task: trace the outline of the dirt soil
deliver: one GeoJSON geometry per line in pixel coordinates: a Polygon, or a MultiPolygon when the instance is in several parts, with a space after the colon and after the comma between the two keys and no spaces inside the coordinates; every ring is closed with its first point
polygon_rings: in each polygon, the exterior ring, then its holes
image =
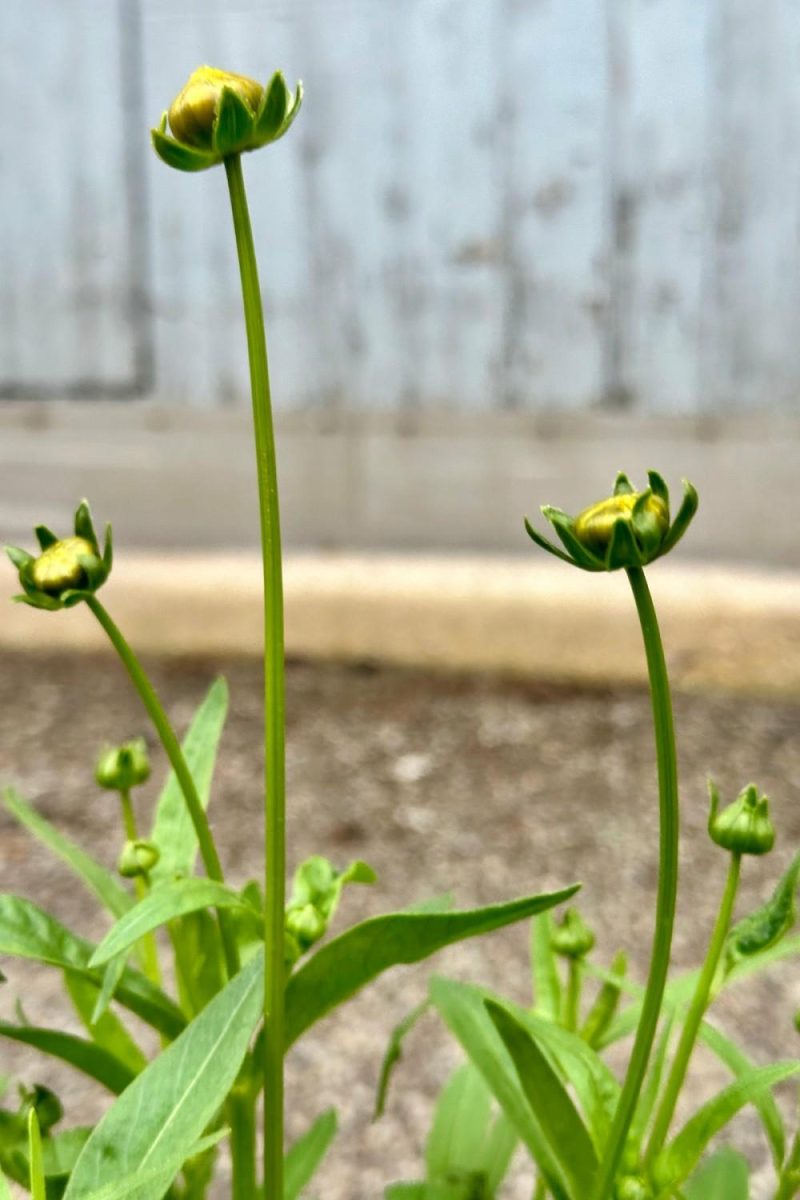
{"type": "MultiPolygon", "coordinates": [[[[596,931],[602,961],[624,946],[639,980],[646,972],[656,871],[656,793],[648,696],[642,691],[582,691],[483,677],[440,677],[416,672],[294,663],[288,671],[288,833],[291,865],[317,851],[342,863],[362,857],[378,871],[378,887],[350,889],[339,912],[338,925],[453,888],[462,906],[496,901],[583,880],[582,911],[596,931]]],[[[330,1103],[340,1110],[341,1132],[312,1193],[330,1200],[376,1200],[389,1180],[418,1177],[432,1100],[459,1055],[433,1015],[425,1018],[409,1041],[382,1122],[370,1121],[380,1063],[390,1029],[423,997],[431,970],[483,983],[522,1002],[529,994],[527,929],[520,927],[448,950],[420,968],[397,968],[307,1035],[291,1054],[288,1069],[289,1135],[296,1136],[330,1103]]],[[[93,783],[93,760],[102,745],[147,731],[137,700],[113,658],[7,656],[0,658],[0,776],[110,866],[121,844],[116,804],[93,783]]],[[[765,899],[800,840],[800,708],[783,702],[683,695],[676,698],[683,804],[680,905],[673,960],[676,971],[696,965],[709,933],[727,864],[706,836],[706,776],[712,772],[726,800],[752,778],[771,795],[780,840],[772,856],[745,862],[739,912],[765,899]]],[[[231,685],[231,712],[221,748],[211,814],[227,875],[238,884],[258,873],[261,838],[261,683],[255,662],[158,662],[148,665],[176,725],[182,730],[215,674],[224,673],[231,685]]],[[[716,1018],[760,1063],[800,1051],[791,1020],[800,1003],[800,975],[792,963],[723,996],[716,1018]]],[[[107,925],[84,890],[4,814],[0,812],[0,860],[4,889],[32,897],[76,930],[96,939],[107,925]]],[[[108,1098],[92,1085],[15,1045],[2,1045],[0,1071],[59,1088],[72,1124],[100,1117],[108,1098]]],[[[69,1020],[57,973],[5,960],[8,982],[0,991],[0,1016],[10,1018],[18,995],[31,1022],[69,1020]]],[[[731,1134],[759,1169],[753,1197],[772,1195],[763,1139],[752,1118],[742,1115],[731,1134]]],[[[724,1083],[724,1074],[700,1052],[695,1065],[693,1102],[724,1083]]],[[[529,1166],[521,1155],[504,1197],[521,1200],[532,1193],[529,1166]]],[[[144,826],[165,768],[156,749],[156,769],[139,802],[144,826]]],[[[794,1106],[791,1086],[782,1095],[788,1112],[794,1106]]]]}

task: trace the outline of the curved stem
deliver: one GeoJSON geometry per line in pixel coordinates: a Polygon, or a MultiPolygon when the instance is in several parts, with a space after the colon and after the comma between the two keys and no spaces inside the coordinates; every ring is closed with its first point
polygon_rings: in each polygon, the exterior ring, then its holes
{"type": "Polygon", "coordinates": [[[264,592],[265,787],[265,931],[264,1048],[264,1200],[283,1200],[284,948],[285,866],[284,636],[280,522],[275,448],[266,344],[258,274],[240,157],[236,154],[225,161],[239,264],[248,347],[258,480],[264,592]]]}
{"type": "MultiPolygon", "coordinates": [[[[179,742],[153,686],[121,632],[96,596],[92,596],[85,601],[108,636],[127,671],[152,722],[182,791],[198,841],[199,849],[208,877],[218,882],[224,882],[223,872],[203,807],[179,742]]],[[[238,952],[232,927],[225,912],[219,911],[218,916],[228,975],[232,978],[239,968],[238,952]]]]}
{"type": "Polygon", "coordinates": [[[730,925],[740,874],[741,855],[733,852],[721,904],[707,953],[685,1021],[666,1084],[656,1114],[644,1161],[646,1166],[651,1164],[665,1141],[701,1024],[709,1003],[709,998],[730,925]]]}
{"type": "Polygon", "coordinates": [[[670,689],[660,634],[652,599],[642,568],[628,568],[627,573],[635,600],[643,637],[649,679],[658,771],[660,826],[659,872],[655,924],[649,972],[644,1000],[630,1061],[602,1162],[595,1183],[591,1200],[604,1200],[611,1195],[616,1172],[644,1078],[657,1027],[669,965],[677,890],[679,812],[676,753],[670,689]]]}

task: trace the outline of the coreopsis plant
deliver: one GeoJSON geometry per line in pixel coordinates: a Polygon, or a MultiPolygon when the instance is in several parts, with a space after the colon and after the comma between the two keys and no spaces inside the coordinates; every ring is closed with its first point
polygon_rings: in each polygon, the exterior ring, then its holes
{"type": "Polygon", "coordinates": [[[229,700],[224,680],[215,681],[181,741],[139,659],[97,594],[112,566],[110,529],[101,552],[86,501],[76,511],[74,536],[60,539],[40,525],[38,554],[10,547],[26,604],[53,611],[84,602],[111,639],[171,766],[147,830],[136,790],[151,771],[142,739],[102,750],[94,769],[98,787],[119,797],[120,831],[117,871],[109,870],[55,827],[15,790],[5,792],[4,807],[69,867],[107,913],[110,929],[95,946],[24,896],[0,894],[0,948],[13,986],[15,958],[30,959],[63,974],[66,998],[85,1028],[82,1036],[20,1021],[0,1024],[0,1034],[67,1063],[106,1089],[112,1102],[97,1126],[73,1125],[61,1131],[61,1103],[45,1087],[21,1095],[19,1108],[0,1111],[0,1200],[9,1198],[6,1177],[29,1189],[36,1200],[160,1200],[199,1200],[212,1188],[221,1142],[228,1145],[233,1200],[295,1200],[308,1184],[337,1130],[334,1111],[318,1114],[299,1143],[284,1148],[283,1066],[285,1053],[312,1026],[389,967],[422,960],[439,948],[541,913],[573,895],[578,886],[477,909],[454,912],[448,899],[374,917],[326,939],[346,885],[373,883],[375,873],[361,861],[339,867],[320,854],[297,866],[291,896],[285,895],[284,662],[281,538],[271,399],[260,290],[240,155],[283,137],[300,109],[302,88],[290,92],[278,71],[267,86],[242,76],[204,66],[194,73],[152,135],[155,150],[168,165],[192,172],[223,165],[227,179],[240,270],[250,369],[264,574],[265,836],[263,877],[232,886],[227,880],[207,817],[216,754],[229,700]],[[161,1051],[150,1059],[139,1041],[142,1022],[157,1034],[161,1051]]]}

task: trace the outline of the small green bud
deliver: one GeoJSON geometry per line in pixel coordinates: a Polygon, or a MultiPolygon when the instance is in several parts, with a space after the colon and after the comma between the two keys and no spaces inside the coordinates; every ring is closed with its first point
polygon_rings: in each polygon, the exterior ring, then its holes
{"type": "Polygon", "coordinates": [[[311,903],[298,908],[291,908],[287,911],[285,921],[286,929],[294,938],[303,953],[323,936],[327,927],[327,923],[323,915],[311,903]]]}
{"type": "Polygon", "coordinates": [[[151,131],[154,148],[164,162],[177,169],[191,172],[204,170],[240,153],[257,149],[282,137],[294,120],[302,101],[302,87],[299,83],[294,93],[289,90],[281,72],[276,72],[266,87],[248,77],[207,66],[202,66],[193,72],[185,86],[162,117],[159,127],[151,131]]]}
{"type": "Polygon", "coordinates": [[[767,795],[760,795],[756,786],[751,783],[742,791],[734,802],[719,812],[719,797],[715,784],[709,779],[710,812],[708,824],[709,835],[716,844],[729,851],[740,854],[763,855],[772,849],[775,839],[775,831],[769,816],[769,805],[767,795]]]}
{"type": "Polygon", "coordinates": [[[595,943],[595,935],[584,922],[577,908],[571,907],[566,910],[560,923],[554,927],[551,939],[551,946],[555,953],[571,959],[577,959],[582,958],[591,951],[595,943]]]}
{"type": "Polygon", "coordinates": [[[302,951],[297,941],[286,929],[284,932],[284,967],[289,972],[301,956],[302,951]]]}
{"type": "Polygon", "coordinates": [[[103,751],[97,761],[95,773],[97,783],[103,788],[118,791],[128,791],[148,780],[151,770],[146,743],[141,737],[115,747],[111,747],[103,751]]]}
{"type": "Polygon", "coordinates": [[[26,1122],[29,1113],[33,1108],[36,1112],[36,1116],[43,1137],[61,1120],[64,1114],[63,1106],[59,1098],[52,1090],[41,1084],[36,1084],[29,1090],[21,1086],[19,1089],[21,1101],[19,1114],[26,1122]]]}
{"type": "Polygon", "coordinates": [[[35,557],[20,547],[6,546],[7,555],[17,569],[23,594],[13,598],[37,608],[56,610],[74,605],[94,594],[106,580],[111,570],[113,553],[110,526],[106,528],[104,547],[101,553],[87,502],[83,500],[74,514],[74,536],[60,539],[45,526],[40,525],[35,530],[41,553],[35,557]]]}
{"type": "Polygon", "coordinates": [[[655,470],[648,473],[649,488],[638,492],[625,474],[618,473],[612,495],[590,506],[574,517],[553,506],[542,506],[541,512],[553,526],[564,547],[563,551],[545,538],[526,520],[526,531],[536,544],[562,560],[589,571],[608,571],[624,568],[642,567],[667,553],[684,534],[697,509],[698,497],[692,485],[684,480],[684,497],[674,521],[670,521],[669,492],[664,479],[655,470]]]}
{"type": "Polygon", "coordinates": [[[620,1178],[616,1186],[616,1200],[652,1200],[653,1194],[641,1177],[631,1175],[620,1178]]]}
{"type": "Polygon", "coordinates": [[[139,876],[145,876],[153,869],[160,859],[160,851],[154,843],[141,839],[133,841],[127,841],[120,856],[118,864],[118,873],[125,878],[133,878],[139,876]]]}

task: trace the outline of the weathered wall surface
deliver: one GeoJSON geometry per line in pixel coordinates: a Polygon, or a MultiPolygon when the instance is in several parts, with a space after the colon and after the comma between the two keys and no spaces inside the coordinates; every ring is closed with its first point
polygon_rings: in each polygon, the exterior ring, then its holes
{"type": "Polygon", "coordinates": [[[261,75],[278,66],[307,85],[306,107],[289,139],[246,162],[254,219],[261,254],[278,403],[284,408],[389,409],[440,406],[471,410],[610,409],[669,415],[791,410],[800,391],[800,75],[800,7],[788,0],[477,0],[69,0],[5,0],[0,10],[3,223],[0,229],[0,389],[5,397],[147,397],[166,404],[218,408],[246,402],[238,293],[222,172],[195,178],[169,171],[151,154],[145,133],[194,65],[209,60],[261,75]]]}

